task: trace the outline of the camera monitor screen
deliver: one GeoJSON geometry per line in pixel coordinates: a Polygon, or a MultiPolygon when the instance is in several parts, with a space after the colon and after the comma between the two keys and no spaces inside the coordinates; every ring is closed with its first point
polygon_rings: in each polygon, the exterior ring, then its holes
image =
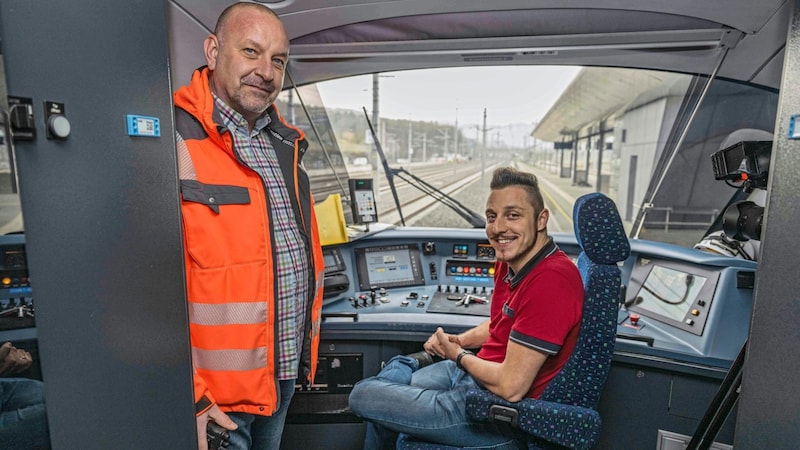
{"type": "Polygon", "coordinates": [[[362,248],[355,249],[355,253],[358,271],[359,283],[359,289],[364,290],[385,287],[398,287],[424,285],[424,279],[422,274],[419,250],[416,244],[362,248]]]}
{"type": "Polygon", "coordinates": [[[637,273],[632,275],[632,284],[637,277],[641,281],[641,285],[634,298],[630,302],[629,309],[663,322],[667,323],[695,334],[701,334],[707,314],[713,295],[718,274],[714,273],[707,273],[700,269],[690,272],[658,264],[640,265],[634,269],[637,273]]]}
{"type": "Polygon", "coordinates": [[[340,249],[336,248],[323,248],[323,252],[324,272],[326,275],[332,273],[341,272],[345,270],[346,268],[342,254],[340,249]]]}

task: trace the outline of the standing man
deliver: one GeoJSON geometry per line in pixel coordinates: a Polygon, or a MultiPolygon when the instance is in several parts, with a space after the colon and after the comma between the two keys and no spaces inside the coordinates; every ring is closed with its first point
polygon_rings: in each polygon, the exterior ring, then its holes
{"type": "Polygon", "coordinates": [[[199,449],[207,449],[206,428],[210,420],[230,431],[230,449],[278,449],[288,406],[297,380],[311,380],[316,369],[324,267],[308,177],[300,163],[308,145],[301,130],[286,123],[273,104],[282,89],[289,53],[289,40],[279,17],[270,9],[258,3],[239,2],[223,10],[213,32],[203,43],[207,66],[194,71],[190,84],[179,89],[174,96],[189,311],[199,449]]]}
{"type": "Polygon", "coordinates": [[[545,208],[535,175],[501,167],[495,171],[490,185],[491,191],[486,206],[486,234],[496,253],[495,289],[492,297],[490,319],[459,335],[447,334],[440,327],[424,344],[425,352],[445,359],[432,365],[419,363],[432,357],[395,356],[377,376],[357,382],[349,397],[350,409],[368,422],[365,449],[393,448],[397,433],[404,433],[429,441],[447,445],[478,447],[511,444],[514,436],[496,425],[472,423],[465,412],[467,390],[486,389],[513,403],[527,397],[537,398],[566,362],[576,345],[583,306],[583,286],[577,267],[555,244],[546,232],[549,211],[545,208]],[[477,355],[469,350],[481,347],[477,355]]]}

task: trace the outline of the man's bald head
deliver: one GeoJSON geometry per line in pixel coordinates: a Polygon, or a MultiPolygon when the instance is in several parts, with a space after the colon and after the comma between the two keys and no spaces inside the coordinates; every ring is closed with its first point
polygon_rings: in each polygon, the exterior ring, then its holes
{"type": "Polygon", "coordinates": [[[229,18],[237,12],[243,10],[250,9],[256,12],[268,13],[277,19],[280,17],[271,9],[263,4],[251,2],[238,2],[227,7],[220,15],[217,20],[213,33],[219,37],[224,33],[224,28],[227,23],[229,18]]]}

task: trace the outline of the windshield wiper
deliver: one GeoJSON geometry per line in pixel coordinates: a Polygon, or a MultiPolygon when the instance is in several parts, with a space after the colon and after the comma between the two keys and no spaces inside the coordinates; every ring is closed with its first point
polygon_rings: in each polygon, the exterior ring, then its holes
{"type": "Polygon", "coordinates": [[[368,125],[393,195],[396,207],[400,217],[401,225],[405,226],[405,222],[400,203],[394,182],[394,177],[396,176],[417,189],[448,207],[470,223],[474,228],[484,228],[486,223],[484,218],[447,194],[422,179],[402,168],[394,168],[390,167],[384,153],[380,142],[368,115],[366,108],[362,107],[368,125]]]}

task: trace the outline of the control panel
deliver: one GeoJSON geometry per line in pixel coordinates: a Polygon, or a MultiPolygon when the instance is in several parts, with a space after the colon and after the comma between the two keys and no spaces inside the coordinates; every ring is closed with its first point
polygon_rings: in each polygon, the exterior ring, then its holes
{"type": "MultiPolygon", "coordinates": [[[[324,250],[330,254],[326,261],[326,292],[323,309],[323,329],[352,332],[368,329],[380,333],[429,331],[431,327],[468,328],[486,319],[490,313],[494,288],[496,255],[481,229],[435,229],[401,228],[382,230],[324,250]]],[[[619,264],[622,274],[620,291],[617,345],[623,348],[633,346],[637,350],[691,361],[716,357],[722,364],[735,358],[742,344],[739,338],[749,325],[755,263],[711,254],[697,250],[644,240],[631,240],[631,257],[619,264]]],[[[552,237],[560,249],[575,261],[581,251],[573,235],[553,233],[552,237]]]]}
{"type": "Polygon", "coordinates": [[[29,275],[28,273],[24,239],[21,235],[10,235],[8,236],[0,236],[0,330],[8,330],[28,328],[34,327],[34,305],[29,275]]]}
{"type": "Polygon", "coordinates": [[[449,281],[456,283],[462,282],[493,283],[493,278],[495,270],[494,261],[475,261],[447,260],[445,263],[445,272],[449,281]]]}
{"type": "MultiPolygon", "coordinates": [[[[495,259],[493,250],[486,240],[483,230],[464,230],[464,238],[442,235],[438,232],[423,234],[418,230],[411,229],[402,232],[409,237],[398,239],[368,238],[326,249],[326,290],[323,314],[342,313],[373,314],[398,312],[419,314],[432,313],[488,316],[494,284],[495,259]]],[[[379,234],[386,236],[388,232],[384,231],[379,234]]]]}
{"type": "Polygon", "coordinates": [[[714,268],[698,266],[689,266],[676,262],[650,258],[638,257],[633,267],[630,284],[632,291],[624,306],[636,317],[643,315],[697,335],[702,335],[713,300],[715,290],[720,272],[714,268]]]}

